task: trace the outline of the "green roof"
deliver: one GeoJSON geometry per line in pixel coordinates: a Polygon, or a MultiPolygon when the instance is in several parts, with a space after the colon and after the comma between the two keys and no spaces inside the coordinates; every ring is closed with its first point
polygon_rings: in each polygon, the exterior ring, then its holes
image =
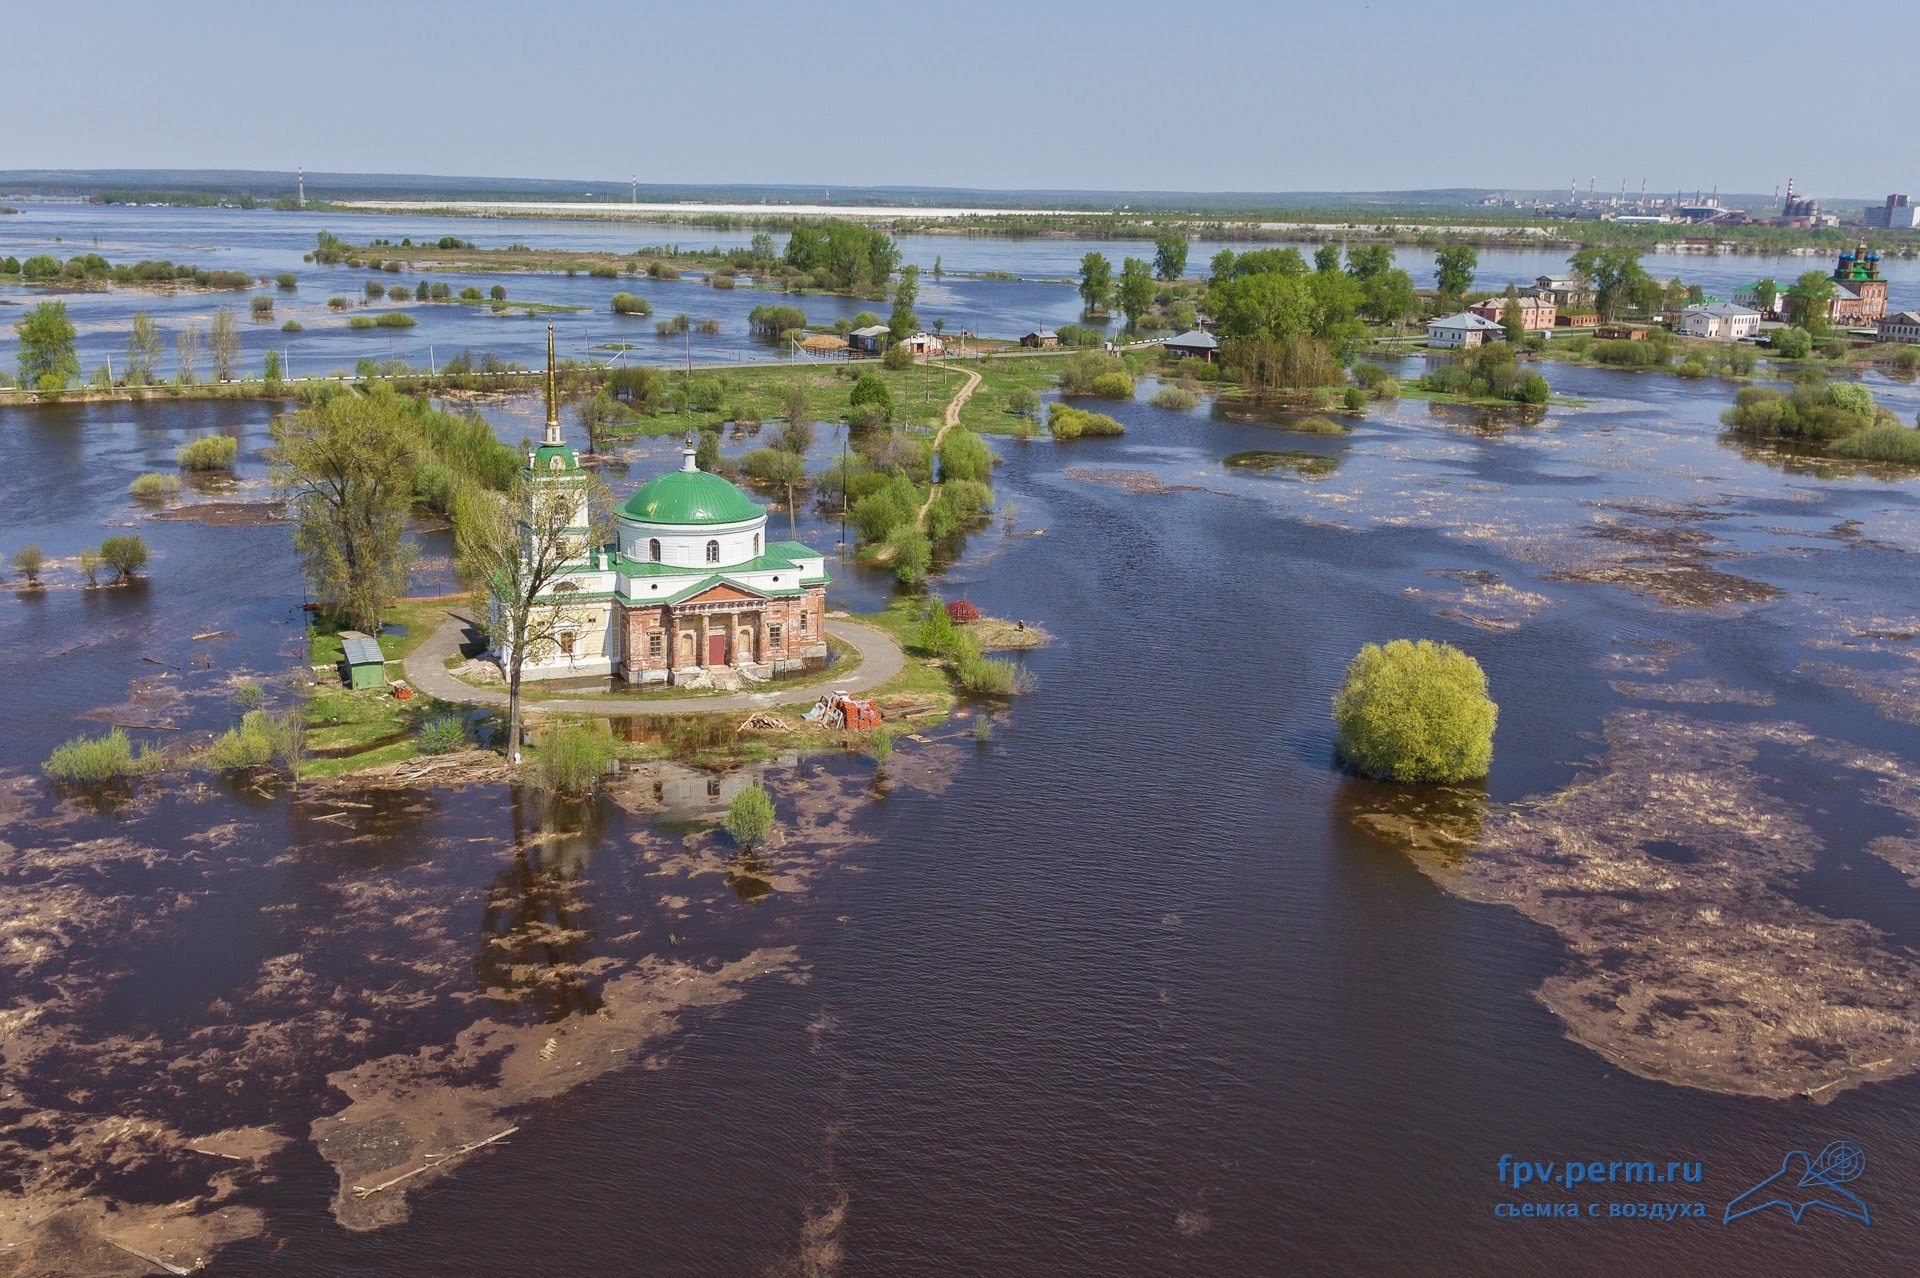
{"type": "Polygon", "coordinates": [[[780,541],[767,543],[767,554],[791,560],[823,557],[821,553],[801,543],[794,541],[780,541]]]}
{"type": "Polygon", "coordinates": [[[737,487],[718,475],[698,470],[678,470],[663,474],[640,487],[622,507],[622,515],[638,522],[671,525],[716,525],[740,523],[763,518],[765,511],[737,487]]]}
{"type": "Polygon", "coordinates": [[[564,445],[543,444],[534,450],[528,470],[530,474],[539,475],[553,473],[552,459],[557,456],[561,458],[560,471],[573,471],[578,469],[577,455],[569,448],[564,445]]]}

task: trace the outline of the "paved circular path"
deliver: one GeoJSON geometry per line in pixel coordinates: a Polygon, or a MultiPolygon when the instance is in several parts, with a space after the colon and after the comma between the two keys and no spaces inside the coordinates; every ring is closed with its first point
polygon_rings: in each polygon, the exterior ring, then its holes
{"type": "MultiPolygon", "coordinates": [[[[843,674],[832,674],[818,682],[787,687],[773,692],[690,696],[685,699],[574,700],[522,698],[522,710],[615,715],[713,713],[763,709],[813,700],[833,690],[864,691],[893,679],[905,666],[905,654],[893,637],[874,627],[842,619],[829,619],[826,624],[829,635],[859,652],[859,666],[843,674]]],[[[402,663],[408,682],[420,692],[444,702],[505,707],[509,700],[504,688],[479,688],[455,678],[444,666],[473,633],[471,619],[455,612],[402,663]]]]}

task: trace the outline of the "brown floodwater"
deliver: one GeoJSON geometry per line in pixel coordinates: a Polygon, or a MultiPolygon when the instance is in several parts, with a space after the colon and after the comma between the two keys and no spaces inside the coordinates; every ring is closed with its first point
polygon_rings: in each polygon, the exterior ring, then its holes
{"type": "MultiPolygon", "coordinates": [[[[283,523],[151,519],[124,498],[126,482],[209,428],[242,438],[241,483],[259,479],[264,409],[218,402],[0,412],[0,428],[33,465],[0,474],[0,548],[35,539],[56,562],[130,524],[156,549],[141,585],[87,592],[62,565],[44,590],[1,594],[0,990],[0,1272],[142,1273],[143,1263],[101,1239],[230,1275],[626,1273],[1781,1273],[1815,1264],[1901,1272],[1920,1239],[1920,1093],[1911,996],[1920,946],[1919,503],[1910,478],[1820,471],[1721,446],[1715,418],[1731,387],[1549,366],[1557,392],[1591,401],[1535,420],[1470,420],[1408,400],[1322,440],[1255,421],[1121,404],[1122,438],[998,443],[1002,517],[948,552],[942,591],[1055,636],[1025,656],[1039,690],[906,740],[887,763],[826,751],[766,764],[782,835],[744,857],[708,828],[742,775],[649,768],[590,804],[561,804],[496,779],[433,787],[340,783],[289,793],[179,780],[96,807],[63,800],[35,772],[52,744],[111,720],[166,745],[226,726],[235,675],[281,679],[298,660],[302,594],[283,523]],[[1359,645],[1400,635],[1446,638],[1482,661],[1502,710],[1493,773],[1482,788],[1419,794],[1347,779],[1332,767],[1327,703],[1359,645]],[[1721,1222],[1726,1203],[1804,1151],[1849,1138],[1864,1148],[1872,1226],[1822,1211],[1721,1222]],[[1698,1162],[1696,1183],[1516,1188],[1499,1180],[1501,1160],[1698,1162]],[[1610,1203],[1701,1202],[1705,1219],[1608,1219],[1610,1203]],[[1598,1204],[1595,1218],[1507,1219],[1505,1204],[1598,1204]],[[1223,464],[1245,453],[1285,453],[1273,470],[1223,464]]],[[[834,603],[871,609],[890,586],[840,562],[834,603]]],[[[1915,390],[1875,380],[1874,392],[1910,419],[1915,390]]],[[[635,476],[668,464],[669,440],[632,456],[635,476]]],[[[506,438],[525,433],[523,406],[496,411],[506,438]]],[[[837,533],[809,515],[800,536],[830,546],[837,533]]]]}

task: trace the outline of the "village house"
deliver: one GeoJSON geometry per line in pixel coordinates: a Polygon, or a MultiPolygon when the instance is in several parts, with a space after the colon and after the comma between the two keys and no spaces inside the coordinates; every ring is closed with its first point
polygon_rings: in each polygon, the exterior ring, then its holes
{"type": "MultiPolygon", "coordinates": [[[[528,483],[564,485],[578,491],[579,556],[538,600],[553,637],[535,643],[523,663],[523,678],[617,677],[630,684],[712,686],[717,682],[745,684],[826,666],[825,588],[829,580],[822,554],[798,542],[767,540],[767,511],[731,482],[697,468],[692,444],[683,449],[681,466],[642,485],[619,509],[615,541],[588,547],[587,488],[577,455],[561,440],[549,354],[547,431],[522,472],[528,483]]],[[[492,632],[498,641],[504,632],[503,608],[494,601],[492,632]]],[[[503,669],[512,654],[503,647],[498,653],[503,669]]]]}
{"type": "Polygon", "coordinates": [[[1473,347],[1487,342],[1504,340],[1505,332],[1501,325],[1472,312],[1468,311],[1428,322],[1427,330],[1428,346],[1438,348],[1473,347]]]}
{"type": "Polygon", "coordinates": [[[876,324],[853,330],[848,336],[847,345],[853,353],[877,355],[884,351],[890,330],[885,326],[876,324]]]}
{"type": "MultiPolygon", "coordinates": [[[[1518,301],[1523,331],[1531,332],[1549,331],[1555,327],[1556,303],[1543,297],[1522,295],[1518,301]]],[[[1470,312],[1497,323],[1502,323],[1507,306],[1506,297],[1500,296],[1486,299],[1469,307],[1470,312]]]]}
{"type": "Polygon", "coordinates": [[[1920,342],[1920,312],[1904,311],[1878,320],[1877,335],[1879,341],[1915,344],[1920,342]]]}
{"type": "Polygon", "coordinates": [[[1057,348],[1059,344],[1058,334],[1052,330],[1038,329],[1024,334],[1018,341],[1022,347],[1033,349],[1048,349],[1057,348]]]}
{"type": "Polygon", "coordinates": [[[1200,330],[1191,330],[1166,339],[1163,343],[1163,349],[1170,354],[1182,358],[1198,358],[1208,362],[1215,362],[1220,344],[1212,335],[1200,330]]]}
{"type": "Polygon", "coordinates": [[[1632,341],[1645,340],[1649,334],[1645,325],[1617,324],[1600,325],[1596,330],[1595,336],[1602,340],[1628,340],[1632,341]]]}
{"type": "Polygon", "coordinates": [[[903,340],[900,345],[905,346],[917,356],[936,356],[944,353],[946,346],[942,339],[921,330],[903,340]]]}
{"type": "Polygon", "coordinates": [[[1553,303],[1555,307],[1577,312],[1591,309],[1595,303],[1595,296],[1584,280],[1577,276],[1559,277],[1544,275],[1537,278],[1533,286],[1521,290],[1522,295],[1553,303]]]}
{"type": "Polygon", "coordinates": [[[1710,303],[1689,306],[1680,311],[1677,330],[1689,337],[1728,340],[1739,340],[1751,337],[1758,327],[1762,316],[1758,311],[1732,303],[1718,301],[1710,303]]]}

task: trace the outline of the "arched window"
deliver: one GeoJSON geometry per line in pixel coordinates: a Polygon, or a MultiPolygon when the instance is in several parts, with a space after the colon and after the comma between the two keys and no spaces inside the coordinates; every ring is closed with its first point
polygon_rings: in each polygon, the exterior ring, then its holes
{"type": "Polygon", "coordinates": [[[652,562],[662,562],[662,547],[661,542],[657,537],[649,540],[648,547],[649,557],[652,562]]]}
{"type": "Polygon", "coordinates": [[[755,557],[759,556],[761,548],[761,538],[759,533],[755,533],[753,537],[753,553],[755,557]]]}
{"type": "Polygon", "coordinates": [[[706,563],[720,563],[720,544],[718,540],[709,540],[706,545],[706,563]]]}
{"type": "Polygon", "coordinates": [[[555,455],[550,458],[549,467],[551,471],[561,471],[564,467],[564,462],[562,456],[555,455]]]}

